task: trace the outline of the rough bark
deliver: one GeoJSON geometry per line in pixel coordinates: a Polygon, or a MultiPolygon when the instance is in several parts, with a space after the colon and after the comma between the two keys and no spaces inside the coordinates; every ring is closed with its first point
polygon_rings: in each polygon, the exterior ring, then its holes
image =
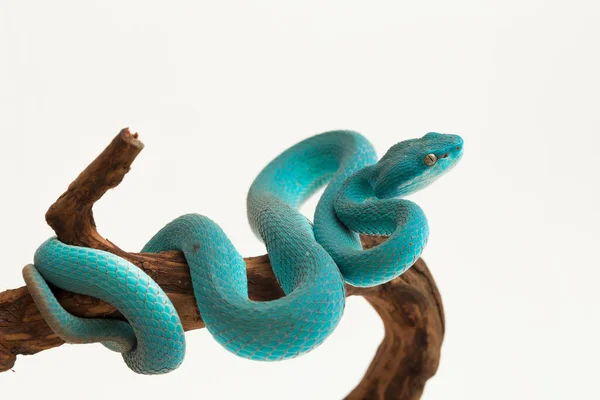
{"type": "MultiPolygon", "coordinates": [[[[346,398],[351,400],[368,399],[392,399],[415,400],[420,398],[426,382],[437,370],[444,331],[444,316],[440,296],[434,281],[425,263],[420,258],[414,266],[398,278],[386,284],[372,288],[358,288],[347,286],[348,296],[364,296],[380,315],[385,326],[385,336],[362,381],[346,398]]],[[[98,234],[92,212],[93,205],[108,190],[118,185],[129,170],[132,163],[143,147],[137,136],[124,128],[109,145],[77,178],[47,212],[46,219],[61,241],[70,244],[96,248],[112,252],[130,261],[144,270],[165,290],[177,309],[186,331],[205,327],[195,303],[188,267],[180,252],[166,252],[159,254],[145,254],[125,252],[98,234]]],[[[65,343],[54,334],[43,320],[26,288],[22,287],[0,293],[0,372],[11,370],[18,354],[29,355],[58,346],[65,343]]],[[[268,255],[246,258],[250,298],[257,300],[273,300],[283,295],[270,267],[268,255]]],[[[73,314],[84,317],[123,318],[111,305],[97,299],[56,289],[56,293],[62,305],[73,314]]],[[[374,246],[386,239],[381,237],[362,237],[365,248],[374,246]]]]}

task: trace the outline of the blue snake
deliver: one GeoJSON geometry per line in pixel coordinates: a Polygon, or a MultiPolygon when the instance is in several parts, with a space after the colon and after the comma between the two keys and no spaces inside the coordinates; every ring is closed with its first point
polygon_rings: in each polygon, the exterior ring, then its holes
{"type": "MultiPolygon", "coordinates": [[[[454,167],[463,154],[463,140],[457,135],[434,133],[395,144],[378,162],[373,145],[358,133],[351,131],[331,131],[311,137],[287,149],[265,167],[252,184],[247,199],[249,225],[266,246],[275,276],[286,295],[274,301],[258,302],[249,300],[245,262],[221,228],[209,218],[195,214],[184,215],[169,223],[150,240],[142,251],[154,253],[170,250],[182,251],[190,269],[197,306],[209,332],[226,349],[242,357],[255,360],[283,360],[308,352],[323,342],[338,325],[345,306],[345,282],[355,286],[370,287],[390,281],[408,269],[422,253],[429,234],[426,217],[418,204],[402,198],[423,188],[454,167]],[[328,184],[317,206],[313,223],[297,210],[301,204],[324,184],[328,184]],[[374,248],[363,251],[358,234],[389,236],[388,240],[374,248]]],[[[52,238],[42,244],[35,253],[34,264],[24,268],[23,275],[30,293],[45,320],[57,336],[70,343],[101,343],[110,349],[121,353],[128,367],[140,374],[157,374],[172,371],[182,363],[185,352],[184,329],[173,304],[160,287],[138,267],[114,254],[95,249],[71,246],[52,238]],[[80,318],[67,313],[54,297],[49,284],[70,291],[99,298],[115,306],[127,320],[80,318]]]]}

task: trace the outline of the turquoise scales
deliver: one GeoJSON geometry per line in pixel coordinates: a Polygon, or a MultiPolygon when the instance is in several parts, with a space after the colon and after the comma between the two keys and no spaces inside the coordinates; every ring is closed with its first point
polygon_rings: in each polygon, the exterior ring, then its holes
{"type": "MultiPolygon", "coordinates": [[[[247,200],[248,217],[252,229],[265,243],[277,279],[286,294],[283,298],[265,303],[248,300],[245,261],[218,225],[207,217],[191,214],[180,217],[168,224],[152,238],[143,252],[183,251],[190,268],[197,305],[209,331],[226,349],[242,357],[258,360],[279,360],[298,356],[321,344],[337,325],[342,315],[345,302],[345,281],[356,286],[374,286],[391,280],[409,268],[420,255],[427,240],[428,225],[422,210],[413,202],[400,198],[425,187],[454,166],[462,155],[462,140],[459,136],[434,133],[395,144],[378,163],[373,147],[363,136],[351,131],[335,131],[314,136],[291,147],[266,166],[251,186],[247,200]],[[327,187],[317,206],[313,225],[297,209],[318,188],[328,182],[327,187]],[[388,240],[374,249],[362,250],[357,233],[390,236],[388,240]]],[[[121,352],[127,365],[136,372],[146,374],[164,373],[179,367],[185,352],[184,332],[175,308],[160,287],[140,269],[116,255],[94,249],[70,246],[53,238],[43,243],[34,256],[35,266],[27,266],[23,272],[28,287],[43,316],[54,331],[67,342],[78,343],[101,342],[110,349],[121,352]],[[128,321],[78,318],[67,313],[54,298],[47,282],[67,290],[96,297],[113,304],[128,321]]]]}

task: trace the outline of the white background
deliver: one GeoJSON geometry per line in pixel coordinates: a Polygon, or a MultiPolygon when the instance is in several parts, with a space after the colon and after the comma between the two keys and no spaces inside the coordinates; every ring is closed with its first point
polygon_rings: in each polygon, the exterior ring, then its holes
{"type": "MultiPolygon", "coordinates": [[[[30,262],[37,246],[53,233],[43,220],[46,209],[125,125],[138,132],[146,146],[121,186],[106,195],[94,210],[101,233],[125,249],[137,250],[165,223],[186,212],[200,212],[218,221],[244,255],[257,255],[265,251],[245,223],[245,191],[266,162],[293,143],[322,131],[347,127],[364,133],[382,154],[393,143],[432,131],[459,133],[465,140],[465,157],[453,172],[414,197],[429,215],[432,234],[424,255],[442,292],[447,318],[447,330],[439,373],[427,383],[424,399],[598,399],[599,326],[598,297],[599,194],[597,172],[600,145],[599,8],[594,1],[356,1],[252,2],[1,1],[0,8],[0,165],[2,188],[0,210],[2,255],[0,290],[22,286],[21,267],[30,262]]],[[[161,398],[334,399],[344,397],[359,381],[384,334],[378,317],[363,300],[352,298],[340,327],[323,346],[303,357],[280,363],[258,363],[239,359],[219,347],[205,330],[189,332],[187,357],[180,370],[159,378],[137,376],[127,370],[119,355],[97,345],[65,346],[30,357],[19,357],[14,370],[0,375],[1,397],[85,399],[124,398],[161,398]]],[[[303,209],[310,216],[314,200],[303,209]]]]}

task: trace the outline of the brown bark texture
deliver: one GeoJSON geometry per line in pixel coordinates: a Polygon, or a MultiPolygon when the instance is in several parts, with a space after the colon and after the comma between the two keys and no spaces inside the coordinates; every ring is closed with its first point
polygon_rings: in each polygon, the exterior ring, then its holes
{"type": "MultiPolygon", "coordinates": [[[[385,330],[385,336],[363,379],[346,398],[351,400],[370,399],[390,399],[415,400],[420,398],[426,383],[437,371],[444,332],[444,315],[440,295],[426,264],[420,259],[406,273],[388,283],[372,288],[347,287],[348,296],[363,296],[381,316],[385,330]]],[[[123,129],[108,146],[73,182],[66,191],[48,210],[45,218],[60,240],[68,244],[97,248],[114,253],[130,261],[148,273],[165,291],[177,309],[186,331],[203,328],[204,324],[196,305],[188,267],[182,254],[178,252],[166,252],[158,254],[128,253],[99,235],[93,218],[92,207],[108,190],[117,186],[128,172],[133,161],[143,148],[137,134],[133,134],[127,129],[123,129]]],[[[12,369],[18,355],[30,355],[64,344],[62,340],[56,336],[42,318],[26,287],[0,292],[0,372],[12,369]]],[[[246,258],[249,292],[251,298],[258,301],[272,300],[284,296],[271,270],[268,255],[246,258]]],[[[60,303],[74,315],[85,317],[123,318],[115,308],[101,300],[56,289],[60,303]]],[[[384,237],[365,237],[361,238],[366,249],[382,242],[384,237]]],[[[352,354],[348,353],[346,362],[351,362],[352,354]]]]}

